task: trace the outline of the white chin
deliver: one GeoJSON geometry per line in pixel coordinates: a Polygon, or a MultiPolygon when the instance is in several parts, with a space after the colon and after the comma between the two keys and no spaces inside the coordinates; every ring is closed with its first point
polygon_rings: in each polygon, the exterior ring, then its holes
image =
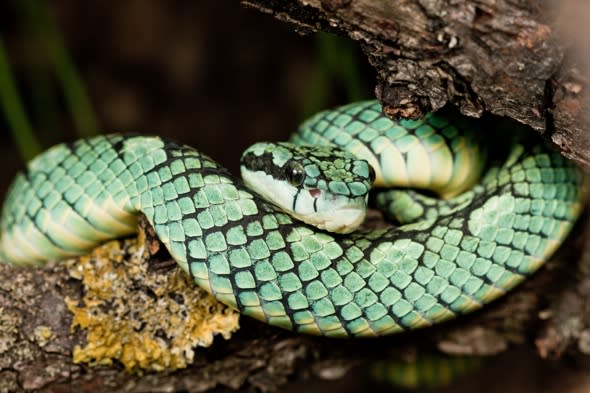
{"type": "Polygon", "coordinates": [[[299,216],[298,218],[307,223],[330,232],[340,233],[344,234],[352,232],[362,223],[365,217],[365,210],[356,208],[342,208],[324,214],[318,213],[308,216],[299,216]]]}

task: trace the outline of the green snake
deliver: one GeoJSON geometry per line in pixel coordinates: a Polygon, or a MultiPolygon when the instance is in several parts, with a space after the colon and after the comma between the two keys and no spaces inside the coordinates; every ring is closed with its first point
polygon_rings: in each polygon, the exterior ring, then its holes
{"type": "Polygon", "coordinates": [[[56,146],[34,159],[12,184],[3,209],[1,240],[4,260],[17,265],[31,265],[84,253],[105,240],[136,232],[136,214],[143,213],[176,262],[194,278],[195,282],[222,302],[253,318],[299,332],[336,337],[384,335],[431,325],[477,309],[500,296],[537,270],[562,242],[582,209],[584,176],[577,168],[542,143],[505,137],[504,160],[492,163],[474,186],[482,165],[475,142],[479,131],[471,124],[443,114],[430,114],[420,121],[393,121],[383,115],[378,102],[361,102],[323,112],[304,123],[293,141],[337,145],[360,157],[349,159],[349,153],[342,153],[331,168],[322,163],[331,153],[323,153],[299,163],[283,144],[256,145],[245,152],[242,162],[247,171],[303,189],[288,193],[301,202],[288,202],[303,217],[308,209],[320,210],[319,196],[331,192],[325,205],[340,205],[335,199],[345,197],[344,209],[365,203],[368,186],[376,177],[376,184],[430,189],[444,197],[440,199],[413,191],[383,191],[376,197],[377,203],[389,208],[402,225],[379,229],[350,229],[363,219],[354,212],[345,225],[331,224],[332,216],[323,221],[325,227],[351,233],[332,233],[300,221],[274,202],[269,201],[210,158],[190,147],[154,136],[108,135],[56,146]],[[336,173],[336,180],[325,176],[324,171],[336,173]]]}

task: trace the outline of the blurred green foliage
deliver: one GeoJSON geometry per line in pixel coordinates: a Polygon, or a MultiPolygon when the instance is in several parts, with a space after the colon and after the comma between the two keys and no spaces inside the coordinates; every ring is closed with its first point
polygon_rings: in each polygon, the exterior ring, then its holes
{"type": "Polygon", "coordinates": [[[369,367],[369,376],[373,381],[393,387],[402,388],[408,391],[433,391],[453,384],[462,378],[475,373],[483,367],[487,359],[482,357],[466,356],[451,356],[439,353],[418,353],[415,358],[407,361],[399,360],[383,360],[376,362],[369,367]]]}
{"type": "MultiPolygon", "coordinates": [[[[95,134],[99,128],[99,123],[82,79],[69,53],[55,18],[49,9],[47,0],[20,0],[14,3],[20,40],[9,52],[1,40],[8,41],[0,32],[0,110],[4,115],[4,123],[9,129],[23,159],[29,160],[43,148],[42,144],[51,144],[64,139],[64,121],[69,120],[80,138],[95,134]],[[15,76],[11,69],[12,58],[8,53],[15,54],[23,62],[15,76]]],[[[356,101],[373,97],[368,81],[373,81],[373,75],[366,75],[366,68],[361,67],[363,57],[357,44],[350,39],[326,33],[317,33],[314,37],[314,64],[307,93],[303,100],[301,109],[305,117],[336,103],[356,101]]]]}
{"type": "Polygon", "coordinates": [[[24,55],[27,67],[26,82],[18,83],[11,69],[7,51],[0,36],[0,103],[10,132],[23,159],[28,160],[43,150],[39,141],[39,131],[35,134],[34,130],[51,131],[52,135],[59,137],[61,127],[58,103],[63,100],[69,115],[79,136],[89,136],[95,134],[99,127],[98,121],[83,82],[70,56],[54,17],[50,13],[46,2],[42,0],[19,0],[15,5],[25,30],[23,33],[25,38],[24,55]],[[30,98],[30,108],[25,106],[18,87],[28,86],[25,97],[30,98]]]}
{"type": "Polygon", "coordinates": [[[3,41],[0,36],[0,102],[8,125],[22,157],[28,160],[41,151],[41,148],[32,130],[32,127],[26,114],[8,61],[3,41]]]}
{"type": "MultiPolygon", "coordinates": [[[[360,50],[357,43],[347,38],[341,37],[328,33],[318,32],[315,36],[315,52],[314,57],[316,61],[312,74],[307,95],[303,100],[302,109],[305,118],[327,107],[333,98],[333,92],[340,90],[344,102],[350,102],[373,98],[371,90],[367,87],[369,78],[363,72],[360,62],[360,50]]],[[[374,80],[372,74],[370,80],[374,80]]]]}

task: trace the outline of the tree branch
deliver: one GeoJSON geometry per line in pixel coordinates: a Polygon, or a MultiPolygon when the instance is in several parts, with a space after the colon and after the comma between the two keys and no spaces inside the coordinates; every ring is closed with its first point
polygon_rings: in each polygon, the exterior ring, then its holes
{"type": "Polygon", "coordinates": [[[587,86],[577,53],[566,48],[567,37],[557,37],[556,11],[535,0],[523,1],[443,1],[405,0],[390,2],[367,0],[241,0],[245,5],[273,15],[278,19],[290,23],[300,32],[328,31],[346,35],[360,44],[378,75],[376,94],[385,106],[385,111],[392,116],[418,118],[449,103],[459,108],[465,115],[478,117],[484,112],[512,118],[546,135],[567,157],[590,170],[590,146],[587,86]]]}
{"type": "MultiPolygon", "coordinates": [[[[375,340],[340,340],[304,336],[268,326],[246,317],[240,320],[241,329],[226,341],[218,335],[211,348],[195,348],[194,363],[175,371],[164,373],[144,372],[141,368],[128,371],[118,362],[90,367],[84,363],[73,364],[75,346],[85,346],[90,340],[86,329],[71,329],[72,316],[67,303],[84,304],[88,290],[83,281],[72,278],[78,275],[76,266],[85,262],[75,259],[65,265],[55,265],[40,269],[18,269],[0,265],[0,376],[0,391],[17,392],[84,384],[88,389],[100,387],[111,391],[180,390],[203,392],[220,385],[236,389],[248,385],[263,391],[275,391],[288,380],[315,377],[332,379],[342,376],[352,367],[369,364],[380,359],[403,359],[420,352],[441,352],[453,355],[471,355],[486,356],[500,353],[511,347],[535,341],[541,356],[557,358],[566,354],[590,354],[588,340],[590,323],[587,302],[589,287],[586,273],[590,268],[590,246],[583,241],[590,233],[590,224],[578,225],[576,234],[547,266],[509,295],[475,313],[436,327],[375,340]]],[[[140,275],[146,286],[132,285],[128,292],[120,295],[126,307],[122,315],[135,318],[152,304],[136,304],[132,299],[144,296],[151,281],[159,285],[183,273],[176,267],[169,269],[149,269],[140,275]]],[[[150,238],[151,229],[142,220],[143,230],[148,236],[146,260],[135,262],[146,265],[154,261],[152,254],[158,254],[158,260],[166,259],[156,239],[150,238]]],[[[170,333],[164,322],[176,316],[173,309],[169,315],[164,310],[154,328],[167,330],[158,334],[164,337],[170,333]]],[[[128,271],[138,268],[131,255],[115,252],[128,271]]],[[[189,286],[188,291],[198,297],[203,295],[197,288],[189,286]]],[[[117,304],[117,297],[110,299],[109,304],[117,304]]],[[[134,242],[128,242],[130,251],[134,249],[134,242]]],[[[374,218],[371,226],[380,220],[374,218]]]]}

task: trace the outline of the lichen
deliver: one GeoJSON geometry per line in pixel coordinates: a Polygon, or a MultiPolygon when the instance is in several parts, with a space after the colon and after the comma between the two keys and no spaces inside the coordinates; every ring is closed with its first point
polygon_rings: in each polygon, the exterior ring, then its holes
{"type": "Polygon", "coordinates": [[[18,315],[12,310],[8,310],[3,307],[0,307],[0,356],[2,356],[8,351],[12,349],[17,341],[18,337],[18,331],[17,327],[22,323],[18,315]]]}
{"type": "Polygon", "coordinates": [[[148,272],[148,264],[144,261],[143,240],[111,241],[95,250],[91,255],[77,258],[68,262],[70,275],[82,282],[84,292],[82,300],[66,299],[68,309],[74,314],[72,329],[79,328],[86,332],[86,346],[75,346],[73,354],[74,362],[95,365],[109,365],[117,360],[129,371],[137,372],[173,370],[186,367],[193,362],[196,346],[210,346],[215,335],[221,335],[227,339],[238,327],[238,314],[196,286],[187,274],[179,269],[173,272],[148,272]]]}
{"type": "Polygon", "coordinates": [[[52,330],[51,327],[43,325],[39,325],[41,326],[37,326],[34,330],[34,337],[36,342],[37,342],[40,347],[45,347],[50,341],[53,337],[54,335],[52,330]]]}

